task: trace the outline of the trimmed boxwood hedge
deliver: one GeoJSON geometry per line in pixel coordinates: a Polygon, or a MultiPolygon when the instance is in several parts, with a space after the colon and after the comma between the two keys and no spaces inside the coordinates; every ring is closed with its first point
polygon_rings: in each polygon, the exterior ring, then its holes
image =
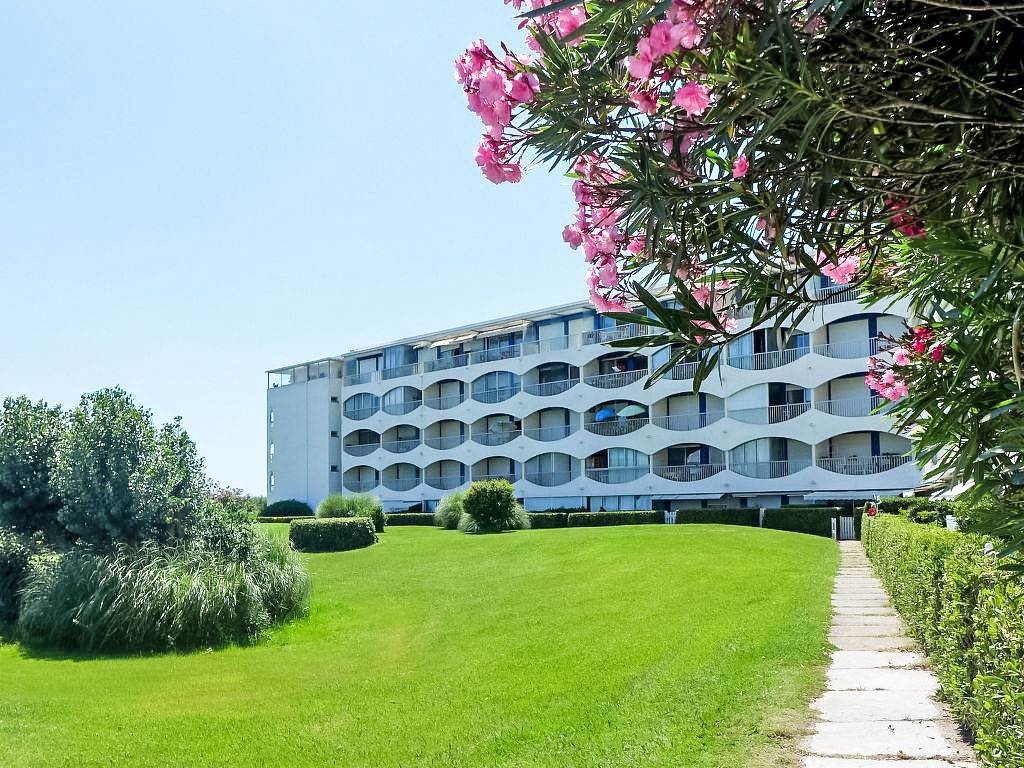
{"type": "Polygon", "coordinates": [[[527,512],[532,529],[539,529],[564,528],[568,526],[568,518],[570,513],[561,511],[546,511],[542,512],[527,512]]]}
{"type": "Polygon", "coordinates": [[[584,527],[664,523],[664,513],[660,511],[647,511],[617,511],[569,513],[567,521],[567,527],[584,527]]]}
{"type": "Polygon", "coordinates": [[[891,515],[880,515],[864,526],[863,539],[869,556],[901,616],[928,653],[941,686],[941,695],[949,702],[954,716],[975,735],[975,745],[984,766],[1024,766],[1024,582],[1019,574],[1000,569],[1007,564],[1024,565],[1019,557],[1009,561],[983,554],[986,540],[983,536],[948,531],[936,525],[922,525],[891,515]]]}
{"type": "Polygon", "coordinates": [[[261,518],[270,517],[298,517],[313,516],[313,510],[308,504],[294,499],[289,499],[276,502],[267,506],[260,516],[261,518]]]}
{"type": "Polygon", "coordinates": [[[405,525],[413,525],[434,526],[434,517],[433,513],[412,512],[386,513],[386,522],[388,526],[405,525]]]}
{"type": "Polygon", "coordinates": [[[319,552],[342,551],[366,547],[378,541],[373,522],[370,518],[359,517],[357,518],[322,518],[294,520],[290,525],[289,538],[295,549],[308,552],[319,552]]]}
{"type": "Polygon", "coordinates": [[[715,524],[757,526],[759,519],[758,508],[723,509],[706,508],[704,509],[683,509],[676,511],[676,524],[715,524]]]}
{"type": "Polygon", "coordinates": [[[785,507],[778,509],[765,509],[763,528],[810,534],[832,538],[832,522],[843,510],[837,507],[785,507]]]}

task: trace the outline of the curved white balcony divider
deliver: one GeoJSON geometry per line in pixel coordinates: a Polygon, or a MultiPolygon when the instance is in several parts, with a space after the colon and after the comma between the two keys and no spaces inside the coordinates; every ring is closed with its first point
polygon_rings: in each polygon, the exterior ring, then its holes
{"type": "Polygon", "coordinates": [[[392,478],[384,477],[382,483],[386,489],[397,491],[408,491],[420,484],[420,479],[417,477],[408,477],[392,478]]]}
{"type": "Polygon", "coordinates": [[[728,357],[726,364],[732,367],[744,370],[766,370],[786,365],[806,355],[810,350],[806,347],[728,357]]]}
{"type": "Polygon", "coordinates": [[[378,486],[377,480],[343,480],[343,485],[345,489],[355,493],[364,493],[372,490],[378,486]]]}
{"type": "Polygon", "coordinates": [[[801,415],[812,408],[809,402],[775,405],[765,407],[729,410],[728,415],[731,419],[750,424],[771,424],[783,422],[801,415]]]}
{"type": "Polygon", "coordinates": [[[474,432],[471,439],[476,443],[487,446],[492,446],[501,445],[510,442],[521,434],[521,430],[510,430],[508,431],[486,432],[474,432]]]}
{"type": "Polygon", "coordinates": [[[702,480],[712,476],[722,471],[726,468],[725,464],[688,464],[676,466],[657,466],[653,468],[653,473],[658,476],[670,480],[680,482],[690,482],[702,480]]]}
{"type": "Polygon", "coordinates": [[[812,404],[815,409],[831,415],[843,417],[860,417],[872,415],[873,410],[881,405],[881,398],[874,396],[868,397],[817,401],[812,404]]]}
{"type": "Polygon", "coordinates": [[[539,486],[552,487],[566,484],[570,482],[574,479],[572,473],[566,469],[562,471],[546,472],[525,472],[524,476],[525,480],[539,486]]]}
{"type": "Polygon", "coordinates": [[[823,458],[818,458],[816,462],[817,466],[828,471],[846,475],[869,475],[887,471],[912,461],[912,457],[908,455],[882,455],[866,457],[854,456],[823,458]]]}
{"type": "Polygon", "coordinates": [[[381,448],[386,451],[393,453],[402,453],[407,452],[420,445],[420,439],[409,439],[405,440],[391,441],[381,443],[381,448]]]}
{"type": "Polygon", "coordinates": [[[586,476],[590,479],[603,483],[610,484],[624,483],[633,481],[638,479],[649,473],[649,467],[645,465],[640,466],[604,468],[596,469],[586,469],[586,476]]]}
{"type": "Polygon", "coordinates": [[[584,383],[597,388],[615,388],[629,385],[646,377],[648,373],[648,369],[642,369],[589,376],[583,378],[584,383]]]}
{"type": "Polygon", "coordinates": [[[481,475],[477,475],[474,473],[472,478],[474,482],[486,480],[497,480],[504,479],[511,483],[517,482],[521,477],[516,473],[487,474],[481,475]]]}
{"type": "Polygon", "coordinates": [[[529,428],[522,430],[523,434],[528,438],[539,441],[552,441],[564,438],[571,434],[575,431],[571,425],[559,425],[552,426],[529,428]]]}
{"type": "Polygon", "coordinates": [[[810,466],[810,461],[794,461],[781,460],[777,461],[751,462],[732,464],[728,468],[737,473],[748,477],[760,479],[775,479],[787,476],[795,473],[810,466]]]}
{"type": "Polygon", "coordinates": [[[361,373],[350,374],[343,377],[343,386],[352,386],[370,383],[371,382],[377,379],[377,371],[369,371],[361,373]]]}
{"type": "Polygon", "coordinates": [[[425,398],[422,402],[427,407],[440,410],[450,409],[464,402],[464,397],[459,394],[452,394],[434,398],[425,398]]]}
{"type": "Polygon", "coordinates": [[[704,413],[684,414],[665,416],[656,416],[651,419],[651,423],[662,428],[678,431],[689,431],[703,428],[723,418],[725,414],[724,410],[715,410],[704,413]]]}
{"type": "Polygon", "coordinates": [[[367,455],[375,451],[380,447],[380,443],[374,442],[375,443],[353,444],[344,446],[345,453],[355,456],[362,456],[367,455]]]}
{"type": "Polygon", "coordinates": [[[686,380],[694,378],[699,363],[695,362],[683,362],[676,365],[666,374],[665,378],[673,380],[686,380]]]}
{"type": "Polygon", "coordinates": [[[442,490],[451,490],[458,487],[464,483],[460,476],[427,476],[425,482],[428,486],[442,490]]]}
{"type": "Polygon", "coordinates": [[[465,442],[465,437],[462,435],[455,435],[451,436],[431,437],[423,439],[423,444],[434,449],[445,450],[453,448],[465,442]]]}
{"type": "Polygon", "coordinates": [[[813,290],[815,299],[826,305],[834,304],[857,300],[866,295],[867,291],[861,286],[833,285],[826,287],[818,287],[813,290]]]}
{"type": "Polygon", "coordinates": [[[475,364],[520,357],[520,345],[515,345],[495,347],[490,349],[477,350],[470,353],[471,357],[471,362],[475,364]]]}
{"type": "Polygon", "coordinates": [[[589,422],[584,424],[584,428],[588,431],[595,434],[607,436],[615,436],[628,434],[641,428],[649,423],[649,418],[645,417],[638,417],[636,418],[612,419],[600,422],[589,422]]]}
{"type": "Polygon", "coordinates": [[[484,403],[495,403],[504,401],[516,395],[521,390],[517,383],[516,385],[500,387],[493,389],[476,391],[471,394],[472,399],[484,403]]]}
{"type": "Polygon", "coordinates": [[[540,396],[550,396],[562,393],[579,383],[579,378],[568,379],[550,382],[536,383],[527,383],[522,386],[522,390],[528,394],[540,396]]]}
{"type": "Polygon", "coordinates": [[[884,351],[884,346],[876,336],[871,338],[818,345],[814,346],[813,350],[817,355],[838,359],[851,359],[866,358],[884,351]]]}
{"type": "Polygon", "coordinates": [[[646,324],[639,324],[632,323],[585,332],[580,336],[582,345],[587,345],[637,337],[649,334],[650,330],[646,324]]]}
{"type": "Polygon", "coordinates": [[[343,415],[347,419],[356,420],[360,420],[368,418],[378,412],[379,408],[363,408],[361,409],[346,410],[343,415]]]}
{"type": "Polygon", "coordinates": [[[540,340],[524,341],[521,344],[522,355],[530,355],[545,352],[562,350],[569,348],[569,336],[565,335],[540,340]]]}
{"type": "Polygon", "coordinates": [[[464,354],[441,358],[433,360],[428,360],[423,363],[423,368],[424,372],[431,372],[451,369],[453,368],[466,366],[469,362],[469,352],[464,354]]]}
{"type": "Polygon", "coordinates": [[[398,403],[391,403],[382,405],[381,410],[390,415],[404,415],[416,409],[422,404],[422,400],[412,400],[398,403]]]}

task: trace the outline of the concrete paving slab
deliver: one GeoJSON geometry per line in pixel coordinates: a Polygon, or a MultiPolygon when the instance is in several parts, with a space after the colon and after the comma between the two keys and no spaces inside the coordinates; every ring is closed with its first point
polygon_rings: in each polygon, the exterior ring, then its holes
{"type": "Polygon", "coordinates": [[[828,641],[839,650],[860,651],[895,650],[912,649],[916,644],[912,639],[903,635],[879,636],[854,636],[834,637],[830,635],[828,641]]]}
{"type": "Polygon", "coordinates": [[[894,628],[882,625],[833,625],[831,632],[837,636],[880,636],[888,634],[901,634],[899,627],[894,628]]]}
{"type": "Polygon", "coordinates": [[[977,763],[960,761],[936,760],[918,760],[911,762],[900,760],[879,760],[852,758],[843,758],[812,756],[803,757],[803,768],[947,768],[977,768],[977,763]]]}
{"type": "Polygon", "coordinates": [[[885,616],[894,617],[898,616],[897,612],[893,609],[889,607],[845,606],[833,606],[833,616],[885,616]]]}
{"type": "Polygon", "coordinates": [[[832,661],[831,668],[840,669],[902,668],[917,667],[926,663],[925,657],[920,653],[909,651],[845,651],[839,650],[832,653],[832,661]]]}
{"type": "Polygon", "coordinates": [[[829,669],[826,675],[828,690],[877,690],[900,691],[921,691],[934,692],[938,686],[937,680],[931,671],[923,669],[879,668],[872,669],[829,669]]]}
{"type": "Polygon", "coordinates": [[[903,634],[904,630],[904,626],[901,619],[897,616],[859,615],[842,615],[834,614],[832,627],[859,626],[887,627],[897,634],[903,634]]]}
{"type": "Polygon", "coordinates": [[[868,722],[882,717],[887,720],[931,720],[941,717],[941,709],[927,691],[896,691],[851,690],[847,691],[827,691],[810,705],[821,714],[819,719],[830,722],[868,722]]]}
{"type": "Polygon", "coordinates": [[[942,734],[934,721],[883,721],[853,723],[818,722],[814,732],[805,742],[806,751],[823,756],[876,757],[938,758],[946,756],[955,756],[956,752],[942,734]]]}

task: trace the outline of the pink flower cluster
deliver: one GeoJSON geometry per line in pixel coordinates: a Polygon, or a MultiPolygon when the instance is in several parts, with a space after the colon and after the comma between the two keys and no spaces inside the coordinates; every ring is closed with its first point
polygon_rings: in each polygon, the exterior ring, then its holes
{"type": "MultiPolygon", "coordinates": [[[[577,5],[560,9],[534,17],[533,22],[542,31],[552,37],[561,40],[575,32],[588,18],[583,2],[577,5]]],[[[558,0],[525,0],[530,10],[538,10],[554,4],[558,0]]],[[[527,45],[540,54],[541,50],[532,34],[527,35],[527,45]]],[[[511,5],[517,10],[521,10],[524,4],[524,0],[505,0],[505,4],[511,5]]],[[[578,38],[567,42],[573,46],[577,45],[582,41],[578,38]]]]}
{"type": "Polygon", "coordinates": [[[893,212],[891,220],[898,232],[912,238],[925,237],[927,233],[925,229],[918,218],[906,211],[909,204],[906,200],[888,200],[887,205],[888,209],[893,212]]]}
{"type": "Polygon", "coordinates": [[[837,263],[833,264],[829,259],[828,255],[823,252],[819,252],[818,263],[820,267],[821,274],[829,278],[838,285],[846,285],[851,281],[861,266],[860,254],[853,252],[845,252],[839,251],[837,263]]]}
{"type": "MultiPolygon", "coordinates": [[[[909,340],[909,350],[906,345],[892,350],[893,365],[897,367],[907,367],[916,361],[925,362],[943,362],[945,354],[945,346],[938,342],[930,344],[934,338],[933,332],[927,327],[919,326],[912,329],[909,340]]],[[[865,378],[866,385],[873,391],[890,400],[897,400],[908,393],[909,388],[905,379],[897,375],[894,368],[889,368],[883,371],[878,360],[871,357],[868,362],[869,372],[865,378]]]]}
{"type": "Polygon", "coordinates": [[[463,85],[470,110],[479,116],[485,127],[484,135],[476,151],[476,160],[486,177],[494,183],[520,181],[522,173],[519,163],[514,160],[515,152],[513,142],[505,136],[505,129],[512,125],[512,109],[519,104],[531,101],[540,90],[538,77],[526,68],[529,64],[510,53],[500,60],[481,39],[474,43],[455,62],[455,79],[463,85]]]}

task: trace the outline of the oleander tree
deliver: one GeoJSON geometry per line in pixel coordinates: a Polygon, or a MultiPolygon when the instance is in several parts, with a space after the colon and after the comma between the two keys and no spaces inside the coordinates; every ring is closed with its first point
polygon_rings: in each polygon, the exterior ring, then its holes
{"type": "Polygon", "coordinates": [[[577,212],[561,236],[584,255],[593,306],[619,321],[641,323],[649,330],[619,344],[671,349],[668,361],[650,375],[653,381],[683,359],[698,359],[695,388],[714,370],[722,345],[739,334],[729,305],[747,304],[754,324],[770,323],[780,337],[823,300],[820,278],[866,291],[875,301],[908,300],[920,322],[873,360],[865,383],[891,402],[896,419],[913,430],[918,459],[955,481],[972,483],[973,493],[999,496],[1006,515],[991,526],[1018,547],[1024,544],[1024,407],[1021,330],[1024,308],[1024,3],[978,0],[599,0],[506,0],[522,18],[527,51],[475,42],[456,62],[456,77],[484,128],[475,160],[491,182],[518,182],[525,167],[561,168],[572,178],[577,212]]]}

